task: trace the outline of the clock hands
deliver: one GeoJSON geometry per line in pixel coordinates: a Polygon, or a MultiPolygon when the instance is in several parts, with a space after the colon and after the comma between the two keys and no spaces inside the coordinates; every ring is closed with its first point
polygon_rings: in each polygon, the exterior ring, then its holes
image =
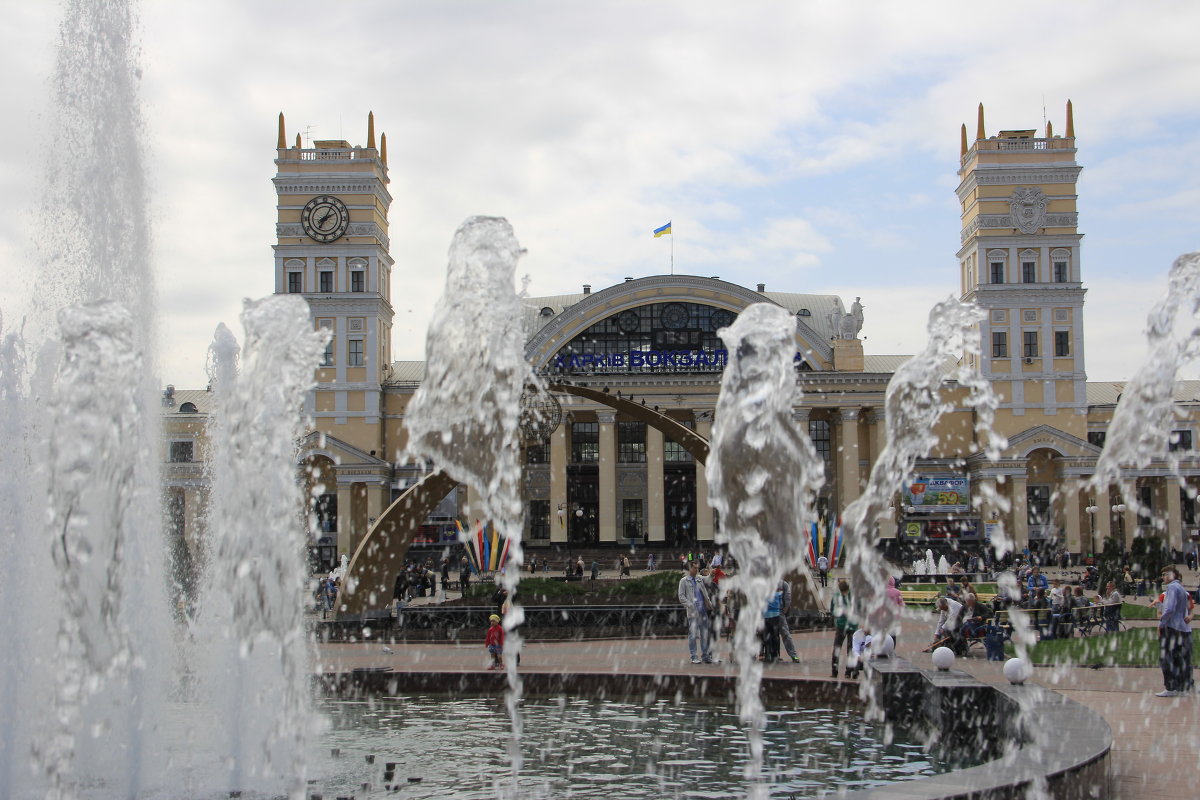
{"type": "Polygon", "coordinates": [[[326,223],[330,218],[334,216],[334,211],[331,209],[326,209],[325,213],[317,219],[316,223],[319,228],[323,229],[326,227],[326,223]]]}

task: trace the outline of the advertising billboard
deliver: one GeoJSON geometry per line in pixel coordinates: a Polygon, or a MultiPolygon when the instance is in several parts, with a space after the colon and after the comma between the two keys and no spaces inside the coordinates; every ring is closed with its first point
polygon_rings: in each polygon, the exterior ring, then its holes
{"type": "Polygon", "coordinates": [[[904,505],[913,513],[942,513],[965,512],[970,510],[969,480],[966,476],[948,475],[919,476],[904,484],[903,489],[904,505]]]}

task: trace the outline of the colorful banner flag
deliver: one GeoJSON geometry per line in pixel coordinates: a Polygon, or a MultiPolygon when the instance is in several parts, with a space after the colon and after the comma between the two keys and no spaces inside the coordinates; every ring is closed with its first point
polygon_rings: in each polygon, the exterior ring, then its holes
{"type": "Polygon", "coordinates": [[[672,232],[672,223],[669,222],[658,228],[654,229],[653,233],[655,238],[665,235],[670,235],[672,232]]]}

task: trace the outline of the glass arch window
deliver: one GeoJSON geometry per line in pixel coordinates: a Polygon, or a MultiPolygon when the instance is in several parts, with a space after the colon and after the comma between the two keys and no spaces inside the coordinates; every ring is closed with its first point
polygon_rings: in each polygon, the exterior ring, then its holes
{"type": "Polygon", "coordinates": [[[681,302],[666,302],[649,304],[619,312],[592,325],[561,348],[551,359],[545,370],[551,374],[573,374],[586,373],[609,374],[722,372],[729,354],[716,332],[734,321],[736,314],[729,310],[701,304],[681,302]]]}

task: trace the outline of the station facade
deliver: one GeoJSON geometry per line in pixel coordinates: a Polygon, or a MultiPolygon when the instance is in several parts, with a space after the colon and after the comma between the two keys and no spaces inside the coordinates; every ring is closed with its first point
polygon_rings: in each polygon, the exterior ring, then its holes
{"type": "MultiPolygon", "coordinates": [[[[898,485],[891,515],[879,521],[879,537],[922,547],[941,541],[974,550],[1001,524],[1019,548],[1091,553],[1113,532],[1128,544],[1135,536],[1160,535],[1174,551],[1192,550],[1200,537],[1195,498],[1200,466],[1192,454],[1200,411],[1200,382],[1182,382],[1175,388],[1179,422],[1171,440],[1177,467],[1164,460],[1126,475],[1135,484],[1138,504],[1127,503],[1114,486],[1100,494],[1079,488],[1093,472],[1123,384],[1087,382],[1084,355],[1085,264],[1078,225],[1076,141],[1069,102],[1064,132],[1009,129],[988,137],[981,105],[974,139],[961,132],[958,194],[962,226],[957,251],[961,298],[981,307],[980,352],[960,355],[989,381],[1001,401],[995,427],[1009,442],[999,461],[987,459],[974,433],[974,410],[963,401],[940,420],[935,449],[898,485]]],[[[649,405],[709,438],[726,354],[717,332],[751,304],[766,302],[784,307],[796,319],[796,424],[806,428],[826,466],[818,511],[827,526],[859,495],[886,442],[884,399],[889,380],[908,356],[866,353],[859,335],[867,309],[836,296],[738,286],[717,277],[658,275],[552,296],[525,298],[526,356],[535,370],[552,381],[569,381],[649,405]]],[[[275,292],[301,294],[309,303],[314,327],[332,335],[305,403],[313,428],[302,444],[300,466],[313,498],[314,534],[349,554],[392,500],[422,476],[416,465],[403,462],[405,408],[423,378],[423,362],[391,361],[393,267],[388,238],[389,184],[385,135],[376,146],[373,118],[369,119],[366,147],[342,141],[287,144],[281,114],[276,155],[275,292]]],[[[667,548],[712,541],[719,523],[708,505],[703,465],[655,429],[597,402],[563,395],[563,421],[545,440],[524,446],[527,548],[633,542],[667,548]]],[[[194,536],[202,523],[204,435],[205,392],[173,392],[165,401],[168,508],[181,536],[194,536]]],[[[460,487],[428,521],[428,542],[449,534],[456,518],[471,526],[472,488],[460,487]]],[[[957,363],[946,363],[945,397],[966,397],[950,377],[957,363]]]]}

